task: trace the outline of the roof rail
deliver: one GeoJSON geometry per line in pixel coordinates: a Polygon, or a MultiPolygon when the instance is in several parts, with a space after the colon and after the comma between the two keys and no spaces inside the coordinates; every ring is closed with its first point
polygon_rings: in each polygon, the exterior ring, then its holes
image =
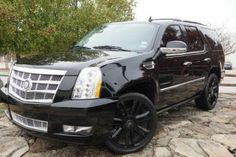
{"type": "Polygon", "coordinates": [[[183,21],[181,19],[169,18],[162,18],[156,19],[152,19],[152,17],[150,16],[148,21],[150,22],[158,20],[168,20],[179,21],[183,21]]]}
{"type": "Polygon", "coordinates": [[[170,20],[182,22],[192,23],[195,24],[204,25],[204,24],[197,22],[185,20],[178,19],[172,18],[162,18],[156,19],[152,19],[152,17],[150,16],[148,21],[150,22],[158,20],[170,20]]]}
{"type": "Polygon", "coordinates": [[[186,20],[183,20],[183,22],[186,22],[195,24],[204,25],[204,24],[198,22],[186,20]]]}

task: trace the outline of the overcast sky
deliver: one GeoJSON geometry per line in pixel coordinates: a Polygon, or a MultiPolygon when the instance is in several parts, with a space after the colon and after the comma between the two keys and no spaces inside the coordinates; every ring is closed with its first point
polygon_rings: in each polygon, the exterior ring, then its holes
{"type": "Polygon", "coordinates": [[[154,18],[175,18],[200,22],[205,24],[212,25],[215,27],[220,27],[225,26],[228,32],[232,32],[236,33],[236,0],[137,0],[137,5],[135,9],[135,20],[141,21],[144,20],[148,20],[149,16],[151,16],[154,18]]]}

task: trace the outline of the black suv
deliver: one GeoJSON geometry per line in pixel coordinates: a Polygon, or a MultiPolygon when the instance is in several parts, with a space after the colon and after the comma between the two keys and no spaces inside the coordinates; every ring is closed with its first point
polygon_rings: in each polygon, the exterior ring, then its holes
{"type": "Polygon", "coordinates": [[[39,55],[25,56],[17,59],[16,63],[12,66],[8,83],[1,89],[0,96],[6,107],[5,113],[12,122],[35,136],[47,137],[60,140],[77,143],[89,143],[98,144],[105,143],[110,150],[117,153],[129,153],[137,151],[144,147],[153,137],[157,124],[157,114],[195,99],[197,107],[204,110],[210,110],[214,108],[217,102],[220,80],[224,75],[224,55],[221,44],[215,31],[199,23],[172,19],[151,19],[147,22],[126,22],[106,24],[93,30],[66,52],[61,52],[39,55]]]}

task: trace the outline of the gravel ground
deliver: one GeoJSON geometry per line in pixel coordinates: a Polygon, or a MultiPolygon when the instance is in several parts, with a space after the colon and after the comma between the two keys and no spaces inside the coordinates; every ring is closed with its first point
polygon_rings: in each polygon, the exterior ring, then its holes
{"type": "MultiPolygon", "coordinates": [[[[158,122],[159,127],[154,138],[152,140],[143,150],[133,154],[125,155],[128,157],[150,156],[163,157],[236,157],[236,95],[228,94],[221,94],[216,108],[210,112],[202,111],[196,108],[192,102],[175,109],[173,109],[160,115],[158,122]]],[[[90,157],[101,156],[106,157],[115,156],[104,147],[80,146],[70,145],[63,143],[55,142],[31,137],[10,123],[5,116],[1,112],[0,117],[0,156],[9,156],[40,157],[42,156],[47,157],[51,156],[70,157],[86,156],[90,157]]]]}

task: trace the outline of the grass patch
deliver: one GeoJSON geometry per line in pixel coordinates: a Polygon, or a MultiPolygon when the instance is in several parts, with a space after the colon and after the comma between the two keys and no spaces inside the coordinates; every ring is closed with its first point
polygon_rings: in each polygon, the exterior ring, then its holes
{"type": "Polygon", "coordinates": [[[1,103],[0,106],[0,113],[3,113],[5,109],[1,103]]]}

